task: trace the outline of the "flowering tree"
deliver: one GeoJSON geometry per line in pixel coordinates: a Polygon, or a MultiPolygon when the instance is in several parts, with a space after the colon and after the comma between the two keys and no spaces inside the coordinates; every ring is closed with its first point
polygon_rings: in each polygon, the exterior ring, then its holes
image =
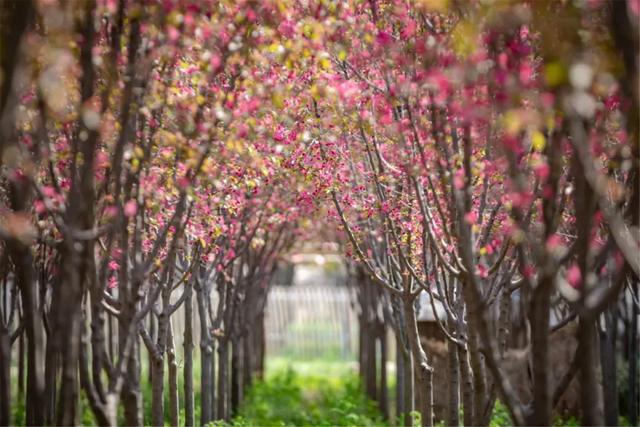
{"type": "MultiPolygon", "coordinates": [[[[559,22],[555,29],[573,28],[571,24],[581,25],[596,39],[598,30],[605,30],[600,42],[616,50],[614,43],[634,43],[633,38],[607,37],[610,19],[622,22],[631,34],[637,34],[628,20],[636,8],[617,6],[607,10],[605,5],[559,10],[549,4],[507,6],[493,10],[477,5],[457,10],[384,2],[345,6],[341,12],[349,27],[334,24],[337,35],[328,54],[333,60],[333,73],[322,73],[312,88],[324,163],[320,168],[335,167],[333,186],[328,190],[355,254],[375,280],[393,294],[404,292],[408,314],[418,293],[423,289],[446,304],[449,325],[445,333],[451,344],[462,349],[462,375],[472,379],[472,393],[464,393],[466,422],[474,424],[487,424],[497,391],[516,423],[550,424],[553,396],[561,395],[568,382],[560,382],[554,394],[550,391],[548,344],[550,330],[551,297],[559,291],[564,305],[580,317],[579,351],[584,409],[585,422],[594,422],[596,415],[594,320],[626,281],[625,264],[634,271],[637,259],[623,248],[638,246],[633,220],[622,218],[637,211],[636,191],[618,181],[635,176],[635,172],[618,174],[609,166],[610,177],[598,176],[588,149],[588,137],[601,161],[617,150],[625,150],[631,170],[637,148],[628,147],[627,131],[610,120],[611,115],[629,114],[628,129],[634,129],[633,94],[625,107],[609,101],[618,94],[614,76],[602,70],[598,89],[593,85],[595,64],[563,62],[549,56],[559,38],[540,21],[555,12],[572,22],[559,22]],[[508,311],[511,295],[517,289],[524,301],[530,330],[534,396],[531,403],[519,402],[500,364],[508,331],[505,315],[496,334],[491,330],[491,304],[502,299],[501,312],[508,311]],[[590,288],[582,285],[586,264],[597,258],[620,273],[614,285],[590,288]],[[605,213],[608,209],[607,229],[620,252],[604,245],[600,228],[605,213]],[[617,190],[585,198],[599,178],[602,186],[617,190]],[[611,197],[618,200],[619,211],[614,213],[611,197]]],[[[414,336],[413,356],[416,367],[426,373],[417,377],[417,401],[426,425],[431,419],[428,359],[414,336]]],[[[456,424],[457,391],[453,391],[449,423],[456,424]]],[[[590,52],[604,62],[607,51],[590,52]]],[[[578,49],[577,43],[563,49],[578,49]]]]}
{"type": "MultiPolygon", "coordinates": [[[[609,2],[485,2],[401,1],[296,2],[247,0],[242,2],[169,0],[158,3],[100,0],[88,2],[11,1],[1,4],[0,193],[0,263],[3,303],[0,308],[0,423],[10,423],[12,344],[26,345],[26,424],[77,424],[79,395],[82,390],[99,424],[116,425],[118,406],[123,406],[125,424],[142,425],[142,354],[148,356],[153,397],[151,424],[179,424],[178,371],[172,317],[185,308],[184,367],[185,425],[194,425],[194,312],[198,311],[201,423],[232,417],[261,362],[260,331],[270,278],[280,257],[322,220],[340,230],[347,254],[358,266],[362,302],[374,292],[385,322],[394,330],[402,368],[397,374],[404,399],[396,409],[410,425],[414,406],[425,426],[434,424],[433,360],[417,329],[418,300],[426,293],[447,344],[448,424],[457,425],[461,406],[465,425],[488,425],[497,398],[506,405],[515,424],[551,424],[554,406],[579,370],[584,424],[597,424],[617,422],[615,360],[597,352],[597,325],[603,319],[601,347],[615,354],[616,304],[622,293],[636,290],[639,270],[638,7],[636,0],[609,2]],[[505,365],[509,337],[520,333],[510,314],[517,299],[523,319],[533,389],[530,399],[517,395],[505,365]],[[578,318],[578,349],[562,381],[554,384],[550,376],[549,336],[578,318]],[[169,409],[164,410],[165,369],[168,374],[169,409]],[[552,324],[551,311],[562,313],[552,324]],[[447,314],[440,319],[435,304],[447,314]]],[[[630,356],[631,378],[638,362],[630,356]]],[[[378,315],[362,317],[380,323],[378,315]]]]}

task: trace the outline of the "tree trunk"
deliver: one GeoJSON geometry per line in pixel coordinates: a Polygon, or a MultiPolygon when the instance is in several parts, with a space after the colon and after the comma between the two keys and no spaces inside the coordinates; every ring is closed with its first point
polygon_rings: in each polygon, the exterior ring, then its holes
{"type": "MultiPolygon", "coordinates": [[[[364,337],[364,368],[365,390],[367,395],[371,400],[376,401],[378,397],[376,391],[377,380],[376,375],[377,371],[376,366],[376,336],[375,332],[376,328],[375,321],[372,317],[368,315],[366,319],[366,333],[364,337]]],[[[368,307],[369,314],[371,313],[371,307],[368,307]]]]}
{"type": "MultiPolygon", "coordinates": [[[[164,285],[161,296],[162,306],[162,310],[158,316],[156,341],[149,346],[148,350],[154,353],[151,366],[152,400],[152,425],[157,426],[164,425],[164,371],[165,367],[164,362],[168,347],[170,347],[173,339],[171,321],[171,305],[170,301],[172,288],[170,283],[164,285]]],[[[174,372],[175,378],[175,390],[177,394],[177,372],[174,372]]]]}
{"type": "Polygon", "coordinates": [[[150,368],[152,371],[152,420],[151,425],[156,426],[164,426],[164,358],[158,355],[152,360],[150,368]]]}
{"type": "Polygon", "coordinates": [[[361,311],[362,311],[358,317],[358,375],[363,386],[366,383],[365,378],[366,372],[365,367],[365,352],[366,346],[364,345],[365,339],[365,331],[366,327],[365,323],[364,307],[362,303],[362,296],[360,296],[360,301],[361,311]]]}
{"type": "Polygon", "coordinates": [[[167,341],[167,360],[169,379],[168,377],[169,399],[169,406],[170,424],[173,426],[179,426],[179,408],[178,385],[178,367],[176,359],[172,324],[169,319],[169,325],[167,341]]]}
{"type": "MultiPolygon", "coordinates": [[[[629,323],[630,327],[630,331],[628,332],[629,350],[628,369],[630,382],[629,387],[630,402],[629,409],[629,420],[631,425],[638,425],[639,393],[639,379],[638,366],[639,350],[638,318],[640,307],[631,299],[631,318],[629,323]]],[[[633,285],[635,288],[635,294],[638,295],[638,282],[633,285]]]]}
{"type": "Polygon", "coordinates": [[[599,426],[603,425],[602,402],[601,387],[598,383],[599,364],[598,363],[595,320],[589,318],[581,317],[578,332],[579,347],[581,351],[579,355],[581,395],[582,421],[582,426],[599,426]]]}
{"type": "Polygon", "coordinates": [[[603,312],[604,323],[604,329],[600,335],[600,354],[602,370],[603,399],[605,424],[608,426],[614,426],[618,425],[618,417],[619,413],[618,406],[617,371],[616,354],[617,326],[618,319],[617,312],[617,307],[613,305],[603,312]]]}
{"type": "Polygon", "coordinates": [[[243,357],[242,364],[243,369],[242,374],[242,395],[244,396],[248,390],[252,383],[252,374],[254,367],[254,358],[251,351],[251,343],[253,339],[253,335],[252,331],[255,325],[251,325],[249,331],[241,338],[242,352],[243,357]]]}
{"type": "Polygon", "coordinates": [[[104,398],[100,396],[91,377],[89,367],[89,352],[90,342],[89,329],[87,323],[88,311],[85,307],[83,311],[81,328],[82,332],[79,356],[79,374],[80,384],[98,426],[116,426],[116,418],[114,413],[109,411],[104,398]]]}
{"type": "Polygon", "coordinates": [[[25,384],[25,336],[24,332],[19,335],[18,341],[18,374],[17,378],[18,386],[18,397],[21,401],[24,396],[25,384]]]}
{"type": "Polygon", "coordinates": [[[428,364],[428,360],[420,341],[417,325],[416,315],[414,303],[413,299],[406,299],[404,303],[405,318],[407,323],[408,334],[407,335],[413,358],[413,364],[415,367],[416,394],[418,406],[418,411],[421,416],[422,426],[429,427],[433,426],[433,389],[432,391],[433,368],[428,364]]]}
{"type": "Polygon", "coordinates": [[[229,343],[227,339],[220,339],[218,342],[218,372],[217,415],[217,419],[222,420],[228,420],[227,404],[228,398],[229,356],[229,343]]]}
{"type": "Polygon", "coordinates": [[[201,356],[200,361],[201,365],[200,374],[201,397],[200,401],[201,407],[200,425],[207,425],[212,419],[213,421],[211,410],[214,403],[210,400],[211,394],[211,390],[214,386],[211,376],[211,371],[213,367],[212,350],[208,344],[201,339],[201,356]]]}
{"type": "Polygon", "coordinates": [[[460,368],[463,408],[463,424],[466,426],[472,426],[474,422],[474,401],[473,378],[470,366],[467,348],[466,345],[458,347],[458,356],[460,368]]]}
{"type": "Polygon", "coordinates": [[[468,356],[472,373],[473,389],[473,408],[474,420],[473,425],[480,425],[482,422],[487,395],[485,370],[479,346],[478,336],[474,327],[468,327],[468,356]]]}
{"type": "Polygon", "coordinates": [[[125,423],[129,425],[139,426],[143,425],[142,396],[140,389],[140,382],[141,378],[140,369],[140,347],[138,339],[134,339],[132,346],[127,369],[127,377],[124,382],[122,391],[125,423]]]}
{"type": "Polygon", "coordinates": [[[52,338],[52,332],[47,339],[46,350],[45,380],[44,403],[44,417],[46,425],[52,425],[55,419],[56,399],[58,365],[58,354],[57,349],[52,338]]]}
{"type": "Polygon", "coordinates": [[[255,340],[256,344],[257,355],[255,356],[256,364],[255,371],[257,374],[258,378],[262,379],[264,376],[264,371],[266,351],[266,342],[265,325],[265,321],[264,308],[257,319],[256,326],[257,336],[255,340]]]}
{"type": "Polygon", "coordinates": [[[359,301],[361,312],[359,319],[359,351],[360,375],[367,397],[373,401],[377,401],[376,390],[377,385],[376,372],[376,322],[374,310],[373,289],[362,275],[359,275],[360,283],[359,301]]]}
{"type": "Polygon", "coordinates": [[[210,350],[209,354],[210,362],[210,386],[208,390],[210,402],[210,411],[211,420],[217,420],[221,418],[218,416],[217,395],[217,388],[218,386],[216,374],[216,349],[215,345],[216,341],[213,339],[209,339],[210,350]]]}
{"type": "Polygon", "coordinates": [[[77,261],[72,263],[67,257],[79,257],[83,256],[74,249],[68,248],[66,257],[63,254],[63,260],[67,260],[63,268],[63,279],[60,283],[61,295],[60,301],[67,302],[56,307],[54,339],[59,347],[59,353],[61,357],[61,374],[56,421],[57,425],[78,425],[79,381],[78,373],[79,359],[80,315],[79,311],[81,299],[81,280],[77,261]]]}
{"type": "MultiPolygon", "coordinates": [[[[124,414],[125,424],[131,426],[143,426],[143,410],[142,396],[140,388],[141,374],[141,365],[140,342],[137,335],[132,338],[131,348],[127,363],[127,374],[123,381],[121,394],[124,410],[124,414]]],[[[121,331],[123,331],[120,337],[120,345],[123,349],[130,321],[126,321],[121,324],[121,331]]],[[[152,369],[150,364],[149,369],[152,369]]]]}
{"type": "MultiPolygon", "coordinates": [[[[140,340],[137,333],[133,336],[129,337],[135,311],[135,305],[130,294],[130,290],[123,286],[122,289],[118,289],[118,296],[122,305],[122,309],[118,318],[117,328],[118,336],[116,341],[117,345],[111,345],[117,348],[118,357],[125,357],[124,352],[127,342],[127,340],[131,339],[129,354],[127,358],[126,374],[123,380],[120,396],[124,409],[124,416],[125,424],[132,426],[139,426],[143,425],[142,405],[142,394],[140,393],[141,367],[140,340]]],[[[151,369],[151,363],[148,368],[151,369]]]]}
{"type": "Polygon", "coordinates": [[[207,295],[204,288],[204,284],[198,283],[196,290],[196,296],[200,326],[200,367],[200,401],[201,409],[200,424],[205,425],[215,419],[215,405],[214,392],[216,384],[214,374],[214,357],[213,342],[209,325],[205,299],[207,295]]]}
{"type": "Polygon", "coordinates": [[[549,354],[548,349],[549,339],[549,328],[550,298],[554,285],[553,278],[542,274],[537,286],[533,291],[530,307],[531,343],[533,382],[533,411],[528,420],[529,425],[551,425],[551,394],[549,380],[549,354]]]}
{"type": "MultiPolygon", "coordinates": [[[[157,340],[157,318],[153,315],[149,315],[149,335],[151,339],[154,344],[157,340]]],[[[153,355],[151,352],[147,352],[148,366],[151,367],[153,363],[153,355]]],[[[147,377],[148,384],[152,382],[153,369],[149,369],[147,373],[147,377]]]]}
{"type": "Polygon", "coordinates": [[[242,371],[243,373],[242,364],[242,348],[239,341],[240,341],[239,337],[235,337],[231,343],[231,399],[230,416],[236,416],[242,398],[241,394],[242,386],[242,371]]]}
{"type": "Polygon", "coordinates": [[[505,285],[500,294],[499,309],[498,343],[499,349],[499,356],[503,361],[507,349],[507,345],[509,337],[509,327],[511,324],[510,318],[511,314],[511,293],[505,285]]]}
{"type": "Polygon", "coordinates": [[[404,370],[404,387],[403,394],[404,400],[403,404],[404,408],[404,423],[405,427],[413,427],[413,415],[416,405],[414,374],[414,365],[411,350],[410,352],[407,348],[406,357],[403,364],[404,370]]]}
{"type": "Polygon", "coordinates": [[[91,293],[91,330],[92,378],[94,386],[98,395],[103,403],[106,399],[106,396],[102,380],[102,374],[104,363],[103,359],[106,355],[106,349],[104,332],[105,328],[105,313],[100,303],[102,290],[100,289],[94,289],[91,293]]]}
{"type": "Polygon", "coordinates": [[[20,288],[23,320],[25,324],[25,329],[27,345],[27,384],[26,407],[26,425],[45,425],[43,402],[44,384],[44,333],[40,308],[38,302],[37,288],[33,276],[33,259],[29,248],[16,243],[8,245],[15,270],[15,280],[20,288]]]}
{"type": "Polygon", "coordinates": [[[5,326],[2,318],[0,318],[0,426],[6,426],[10,424],[11,412],[10,410],[11,402],[10,394],[11,390],[10,378],[11,356],[11,338],[9,333],[9,329],[5,326]]]}
{"type": "Polygon", "coordinates": [[[389,420],[389,405],[388,398],[387,375],[387,351],[388,353],[387,344],[387,331],[383,322],[380,322],[379,326],[380,328],[379,340],[380,346],[380,380],[378,398],[379,408],[384,420],[389,420]]]}
{"type": "Polygon", "coordinates": [[[184,354],[184,368],[183,372],[184,384],[185,427],[191,427],[195,425],[194,412],[193,368],[193,314],[192,281],[187,281],[185,290],[186,294],[184,305],[184,318],[185,326],[183,342],[184,354]]]}
{"type": "Polygon", "coordinates": [[[406,362],[404,353],[402,350],[402,341],[396,337],[396,407],[395,416],[398,423],[402,423],[406,411],[405,408],[405,370],[404,366],[406,362]]]}
{"type": "Polygon", "coordinates": [[[447,342],[447,357],[448,363],[447,367],[448,393],[448,404],[446,422],[447,426],[459,426],[460,386],[460,378],[458,354],[458,345],[449,340],[447,342]]]}
{"type": "Polygon", "coordinates": [[[116,329],[114,325],[114,316],[108,314],[107,319],[107,334],[108,348],[109,360],[115,360],[116,344],[117,340],[116,329]]]}

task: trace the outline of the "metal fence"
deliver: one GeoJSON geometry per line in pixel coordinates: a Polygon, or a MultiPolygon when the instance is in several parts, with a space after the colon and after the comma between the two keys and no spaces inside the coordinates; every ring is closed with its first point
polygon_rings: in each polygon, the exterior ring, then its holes
{"type": "Polygon", "coordinates": [[[270,290],[267,303],[265,325],[267,357],[280,356],[302,359],[354,359],[357,351],[357,319],[349,289],[345,287],[321,285],[319,286],[275,286],[270,290]]]}

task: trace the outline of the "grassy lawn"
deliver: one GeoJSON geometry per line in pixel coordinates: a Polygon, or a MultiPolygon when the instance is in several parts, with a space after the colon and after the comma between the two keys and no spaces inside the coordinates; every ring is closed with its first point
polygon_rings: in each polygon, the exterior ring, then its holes
{"type": "MultiPolygon", "coordinates": [[[[266,360],[265,380],[256,380],[246,395],[237,415],[230,423],[216,422],[214,426],[248,427],[259,426],[384,426],[399,424],[383,420],[375,403],[367,399],[360,387],[357,371],[357,364],[353,361],[317,359],[313,360],[298,360],[285,357],[273,357],[266,360]]],[[[491,427],[510,426],[511,422],[505,407],[498,401],[490,423],[491,427]]],[[[95,425],[95,421],[83,394],[81,394],[81,417],[80,421],[82,425],[95,425]]],[[[143,381],[144,418],[146,423],[150,422],[151,392],[148,381],[143,381]]],[[[196,363],[194,373],[195,408],[196,424],[200,417],[199,374],[196,363]]],[[[14,401],[14,425],[24,425],[24,408],[22,402],[14,401]]],[[[578,426],[577,419],[555,419],[555,426],[578,426]]],[[[179,376],[180,407],[180,424],[184,423],[182,384],[183,379],[179,376]]],[[[628,425],[627,421],[621,417],[621,425],[628,425]]],[[[165,393],[165,403],[168,404],[168,397],[165,393]]],[[[445,426],[441,420],[437,426],[445,426]]],[[[124,421],[120,413],[120,424],[124,421]]],[[[391,393],[394,388],[390,385],[391,393]]],[[[145,368],[142,375],[146,375],[145,368]]]]}
{"type": "Polygon", "coordinates": [[[357,366],[352,362],[319,360],[315,361],[295,361],[284,359],[274,358],[268,360],[268,368],[264,381],[257,382],[249,392],[237,416],[230,424],[237,426],[374,426],[386,425],[374,403],[368,400],[361,391],[357,376],[357,366]]]}
{"type": "Polygon", "coordinates": [[[335,359],[324,359],[298,360],[286,357],[271,357],[266,360],[266,379],[284,370],[291,369],[295,371],[299,376],[312,379],[323,377],[329,380],[335,379],[338,380],[342,377],[351,375],[356,376],[358,371],[358,362],[335,359]]]}

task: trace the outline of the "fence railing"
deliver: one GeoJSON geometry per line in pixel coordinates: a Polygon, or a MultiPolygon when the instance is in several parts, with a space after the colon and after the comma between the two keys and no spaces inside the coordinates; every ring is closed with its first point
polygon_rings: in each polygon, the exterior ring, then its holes
{"type": "Polygon", "coordinates": [[[349,289],[345,287],[320,285],[316,286],[275,286],[270,290],[267,303],[265,325],[267,356],[283,356],[304,359],[326,358],[354,359],[357,349],[357,319],[349,289]]]}
{"type": "MultiPolygon", "coordinates": [[[[265,322],[266,356],[279,356],[300,359],[314,359],[318,358],[356,360],[358,339],[357,315],[352,304],[352,296],[348,288],[323,284],[316,286],[274,286],[270,289],[267,300],[265,322]]],[[[183,351],[184,315],[184,307],[180,307],[172,317],[175,344],[177,353],[181,356],[183,351]]],[[[193,328],[194,342],[198,347],[200,336],[200,324],[197,310],[194,306],[193,328]]],[[[217,303],[217,293],[212,292],[212,305],[217,303]]]]}

